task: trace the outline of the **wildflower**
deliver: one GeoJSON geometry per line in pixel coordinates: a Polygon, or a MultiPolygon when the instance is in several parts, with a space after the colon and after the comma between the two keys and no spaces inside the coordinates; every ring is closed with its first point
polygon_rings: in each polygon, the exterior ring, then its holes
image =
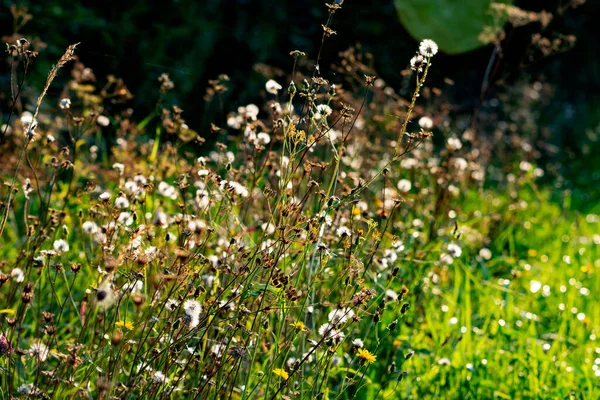
{"type": "Polygon", "coordinates": [[[365,349],[361,348],[359,348],[357,354],[358,357],[368,364],[373,364],[376,360],[376,356],[374,355],[369,351],[365,349]]]}
{"type": "Polygon", "coordinates": [[[328,117],[332,112],[332,108],[325,104],[321,104],[317,106],[317,111],[314,115],[316,120],[317,119],[321,119],[324,117],[328,117]]]}
{"type": "Polygon", "coordinates": [[[338,325],[344,323],[350,318],[354,317],[354,311],[350,308],[340,308],[342,309],[335,310],[330,312],[328,316],[329,322],[334,325],[338,325]]]}
{"type": "Polygon", "coordinates": [[[241,116],[231,115],[227,120],[227,126],[233,129],[240,129],[243,122],[243,118],[241,116]]]}
{"type": "Polygon", "coordinates": [[[123,209],[129,207],[130,204],[128,200],[125,196],[120,196],[122,197],[117,197],[117,199],[115,201],[115,207],[119,209],[123,209]]]}
{"type": "Polygon", "coordinates": [[[479,255],[480,257],[485,260],[490,260],[492,257],[492,252],[487,248],[482,248],[481,250],[480,248],[479,255]]]}
{"type": "Polygon", "coordinates": [[[433,122],[431,118],[426,116],[424,116],[419,119],[418,123],[420,127],[426,130],[429,130],[433,128],[433,122]]]}
{"type": "Polygon", "coordinates": [[[33,188],[31,184],[31,182],[29,178],[26,178],[25,184],[24,184],[22,189],[26,199],[29,199],[30,194],[33,192],[33,188]]]}
{"type": "Polygon", "coordinates": [[[431,57],[435,55],[438,51],[438,47],[436,43],[432,40],[430,39],[425,39],[420,43],[419,48],[419,52],[425,57],[431,57]]]}
{"type": "Polygon", "coordinates": [[[136,193],[134,192],[138,191],[138,186],[136,182],[129,180],[124,185],[126,191],[131,194],[136,193]]]}
{"type": "Polygon", "coordinates": [[[18,268],[14,268],[11,272],[11,276],[14,281],[18,283],[20,283],[24,281],[25,277],[25,275],[22,269],[18,268]]]}
{"type": "Polygon", "coordinates": [[[179,306],[179,305],[178,301],[172,298],[169,298],[165,303],[165,308],[170,311],[175,311],[179,306]]]}
{"type": "Polygon", "coordinates": [[[202,308],[199,302],[195,300],[188,299],[184,302],[183,307],[185,313],[189,319],[189,324],[191,328],[196,327],[199,323],[199,316],[202,308]]]}
{"type": "Polygon", "coordinates": [[[114,302],[115,298],[115,294],[113,289],[111,285],[108,281],[106,281],[99,286],[96,292],[96,298],[98,307],[100,307],[105,309],[111,306],[114,302]]]}
{"type": "Polygon", "coordinates": [[[107,201],[109,200],[111,196],[110,193],[106,192],[102,192],[104,193],[100,194],[99,199],[103,201],[107,201]]]}
{"type": "Polygon", "coordinates": [[[270,135],[264,132],[261,132],[256,135],[257,136],[256,139],[259,144],[264,145],[270,143],[271,139],[270,135]]]}
{"type": "Polygon", "coordinates": [[[274,80],[271,79],[267,81],[265,87],[267,92],[272,94],[277,95],[278,91],[282,89],[282,86],[274,80]]]}
{"type": "Polygon", "coordinates": [[[462,145],[461,140],[455,137],[448,138],[447,145],[448,149],[456,151],[462,148],[462,145]]]}
{"type": "Polygon", "coordinates": [[[60,101],[59,105],[61,109],[70,109],[71,104],[71,100],[68,98],[62,98],[60,101]]]}
{"type": "Polygon", "coordinates": [[[399,191],[403,193],[405,193],[409,192],[412,186],[410,181],[406,179],[403,179],[399,181],[397,185],[399,191]]]}
{"type": "Polygon", "coordinates": [[[336,235],[340,237],[349,236],[351,236],[351,230],[344,226],[340,227],[336,230],[336,235]]]}
{"type": "Polygon", "coordinates": [[[457,170],[462,171],[466,170],[468,166],[468,162],[463,158],[453,158],[449,160],[449,164],[454,168],[457,170]]]}
{"type": "Polygon", "coordinates": [[[49,352],[49,351],[48,347],[44,344],[40,342],[35,342],[37,343],[32,344],[29,351],[30,356],[34,357],[35,358],[40,362],[45,362],[48,356],[49,352]]]}
{"type": "Polygon", "coordinates": [[[125,321],[119,321],[114,324],[119,327],[124,327],[128,330],[132,330],[134,329],[134,325],[129,321],[123,322],[125,321]]]}
{"type": "Polygon", "coordinates": [[[17,389],[18,393],[24,395],[31,395],[35,393],[38,393],[38,389],[32,384],[30,383],[28,384],[24,384],[20,385],[17,389]]]}
{"type": "Polygon", "coordinates": [[[453,244],[449,244],[447,249],[449,254],[454,258],[460,257],[462,253],[462,252],[461,248],[457,245],[452,243],[453,244]]]}
{"type": "Polygon", "coordinates": [[[447,253],[442,253],[440,256],[440,261],[441,261],[446,264],[451,265],[453,262],[453,257],[447,253]]]}
{"type": "Polygon", "coordinates": [[[357,338],[352,341],[352,345],[357,348],[361,348],[364,347],[364,343],[362,339],[358,338],[357,338]]]}
{"type": "Polygon", "coordinates": [[[158,193],[163,196],[166,197],[170,198],[174,201],[177,197],[177,191],[175,187],[170,185],[166,182],[165,183],[164,181],[159,183],[158,188],[158,193]]]}
{"type": "Polygon", "coordinates": [[[342,331],[335,329],[334,325],[328,324],[322,324],[318,331],[320,336],[324,337],[326,342],[330,342],[337,343],[341,342],[344,339],[345,335],[342,331]]]}
{"type": "Polygon", "coordinates": [[[422,55],[418,54],[413,57],[412,57],[410,61],[411,69],[418,72],[422,72],[423,68],[426,64],[425,60],[422,55]]]}
{"type": "Polygon", "coordinates": [[[53,244],[53,247],[56,252],[61,253],[69,251],[69,244],[64,240],[62,239],[58,239],[60,240],[56,240],[53,244]]]}
{"type": "Polygon", "coordinates": [[[211,354],[217,357],[221,357],[223,353],[223,351],[225,347],[223,344],[216,344],[212,346],[210,350],[211,354]]]}
{"type": "Polygon", "coordinates": [[[279,376],[283,379],[286,380],[289,378],[289,374],[284,369],[280,368],[277,368],[272,371],[275,375],[279,376]]]}
{"type": "Polygon", "coordinates": [[[108,117],[101,115],[99,115],[96,120],[96,121],[100,126],[107,127],[110,123],[110,121],[108,117]]]}
{"type": "Polygon", "coordinates": [[[399,240],[395,240],[392,244],[392,246],[396,251],[400,252],[404,250],[405,249],[405,245],[403,241],[399,240]]]}
{"type": "Polygon", "coordinates": [[[535,294],[536,293],[542,288],[542,283],[538,282],[540,281],[532,280],[530,283],[530,291],[535,294]]]}
{"type": "Polygon", "coordinates": [[[386,298],[391,299],[389,300],[394,300],[394,301],[398,299],[398,294],[394,291],[390,289],[387,289],[385,293],[386,298]]]}
{"type": "Polygon", "coordinates": [[[82,224],[82,229],[84,233],[89,234],[93,234],[97,232],[98,232],[98,225],[91,221],[87,221],[82,224]]]}
{"type": "Polygon", "coordinates": [[[301,332],[307,331],[304,323],[300,321],[297,321],[289,325],[291,326],[297,330],[301,332]]]}
{"type": "Polygon", "coordinates": [[[443,358],[438,361],[439,366],[440,365],[445,365],[443,366],[449,365],[451,364],[450,360],[447,358],[443,358]]]}
{"type": "Polygon", "coordinates": [[[28,111],[24,111],[21,116],[20,121],[23,127],[25,135],[29,140],[33,140],[35,133],[35,129],[37,126],[37,120],[35,120],[32,113],[28,111]]]}
{"type": "Polygon", "coordinates": [[[164,374],[160,371],[155,371],[152,377],[152,381],[156,384],[163,384],[168,381],[168,380],[164,374]]]}
{"type": "Polygon", "coordinates": [[[11,344],[7,337],[2,333],[0,333],[0,356],[10,354],[13,350],[11,344]]]}
{"type": "Polygon", "coordinates": [[[449,185],[447,189],[448,189],[448,191],[452,196],[457,197],[460,193],[460,189],[454,185],[449,185]]]}

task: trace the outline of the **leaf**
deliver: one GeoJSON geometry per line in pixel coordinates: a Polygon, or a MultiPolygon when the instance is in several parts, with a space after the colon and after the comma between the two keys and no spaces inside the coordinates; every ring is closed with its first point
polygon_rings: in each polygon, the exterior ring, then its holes
{"type": "MultiPolygon", "coordinates": [[[[505,17],[493,17],[489,11],[491,0],[395,0],[395,6],[400,20],[409,33],[417,40],[428,39],[434,40],[442,51],[449,54],[457,54],[473,50],[487,43],[480,41],[480,33],[494,31],[505,22],[505,17]]],[[[512,0],[505,0],[500,2],[512,4],[512,0]]]]}

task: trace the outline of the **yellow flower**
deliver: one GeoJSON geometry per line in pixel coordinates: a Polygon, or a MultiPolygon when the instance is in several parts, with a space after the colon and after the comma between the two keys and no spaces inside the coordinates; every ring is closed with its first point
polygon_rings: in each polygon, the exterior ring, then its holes
{"type": "Polygon", "coordinates": [[[538,254],[538,252],[534,249],[529,249],[528,252],[529,257],[533,257],[532,258],[537,256],[538,254]]]}
{"type": "Polygon", "coordinates": [[[286,380],[289,378],[289,374],[283,369],[279,368],[277,368],[272,371],[275,375],[279,376],[283,379],[286,380]]]}
{"type": "Polygon", "coordinates": [[[119,327],[124,327],[128,330],[132,330],[134,329],[134,325],[130,322],[129,321],[125,322],[123,321],[119,321],[114,324],[119,327]]]}
{"type": "Polygon", "coordinates": [[[306,328],[304,323],[300,321],[298,321],[291,324],[289,325],[291,326],[297,330],[302,332],[306,331],[306,328]]]}
{"type": "Polygon", "coordinates": [[[376,361],[376,356],[367,350],[362,348],[360,348],[359,350],[358,348],[357,356],[365,361],[366,363],[371,364],[376,361]]]}

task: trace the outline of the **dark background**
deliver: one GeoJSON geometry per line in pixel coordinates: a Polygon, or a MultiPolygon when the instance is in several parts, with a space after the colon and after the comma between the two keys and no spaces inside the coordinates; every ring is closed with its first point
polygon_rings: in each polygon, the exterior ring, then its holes
{"type": "MultiPolygon", "coordinates": [[[[252,69],[258,63],[265,63],[289,74],[292,68],[291,50],[300,49],[313,59],[317,53],[327,12],[323,1],[209,0],[201,1],[185,0],[162,2],[144,0],[66,1],[49,0],[42,2],[16,2],[26,6],[34,18],[20,31],[30,39],[37,36],[48,45],[33,63],[29,79],[31,85],[41,87],[47,72],[70,43],[81,42],[77,52],[82,62],[93,69],[101,84],[109,73],[121,77],[135,96],[131,105],[140,121],[155,107],[158,94],[157,76],[167,71],[176,85],[172,100],[184,109],[184,116],[191,128],[203,132],[213,117],[202,100],[209,80],[224,72],[232,78],[226,104],[229,111],[259,99],[255,97],[264,87],[265,78],[252,69]]],[[[575,47],[567,52],[547,57],[537,57],[533,62],[527,57],[532,35],[542,29],[536,22],[516,29],[506,25],[507,39],[502,43],[503,59],[492,81],[499,83],[486,94],[487,100],[514,83],[542,79],[555,85],[554,95],[537,115],[539,128],[551,132],[553,143],[559,146],[564,157],[556,162],[573,163],[577,172],[586,138],[583,131],[599,126],[600,86],[600,1],[588,0],[585,4],[554,18],[545,31],[546,35],[573,34],[578,38],[575,47]]],[[[405,69],[418,44],[399,22],[392,0],[370,2],[347,0],[333,18],[332,28],[338,33],[326,41],[321,67],[323,76],[335,82],[336,77],[328,66],[339,61],[339,52],[359,43],[365,52],[373,53],[373,65],[379,76],[397,89],[402,83],[401,71],[405,69]]],[[[445,92],[458,110],[466,114],[479,106],[482,81],[493,50],[491,45],[465,54],[436,56],[428,85],[443,86],[443,78],[451,78],[456,84],[445,92]]],[[[533,11],[546,10],[553,13],[566,1],[550,0],[515,1],[516,6],[533,11]]],[[[0,36],[12,34],[12,19],[9,9],[11,2],[0,0],[0,36]]],[[[599,183],[597,156],[586,161],[592,182],[599,183]]],[[[8,88],[8,74],[4,63],[0,75],[2,91],[8,88]]],[[[60,85],[54,85],[50,95],[60,96],[60,85]]],[[[283,75],[278,81],[283,84],[288,80],[283,75]]]]}

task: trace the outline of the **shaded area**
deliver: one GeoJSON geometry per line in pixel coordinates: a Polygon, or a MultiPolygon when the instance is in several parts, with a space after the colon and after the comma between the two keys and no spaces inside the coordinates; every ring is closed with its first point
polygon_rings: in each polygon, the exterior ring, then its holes
{"type": "MultiPolygon", "coordinates": [[[[67,4],[62,1],[49,0],[43,3],[25,2],[33,18],[21,32],[26,35],[38,35],[48,46],[32,66],[29,83],[40,87],[46,73],[68,44],[80,41],[79,53],[81,61],[94,70],[99,80],[111,73],[123,78],[135,97],[131,105],[140,120],[154,109],[158,95],[158,76],[167,71],[177,86],[172,102],[182,105],[188,125],[203,132],[215,118],[237,107],[256,100],[266,79],[252,68],[259,63],[272,66],[287,74],[291,71],[292,61],[289,52],[294,49],[303,50],[312,60],[316,56],[327,11],[322,1],[274,2],[263,0],[211,0],[200,2],[185,0],[149,7],[147,1],[83,1],[67,4]],[[207,108],[203,98],[209,80],[222,73],[229,74],[231,80],[224,110],[207,108]]],[[[586,182],[598,183],[598,161],[589,156],[594,152],[584,131],[599,124],[600,55],[596,41],[600,34],[596,21],[600,14],[600,3],[589,0],[586,4],[556,17],[543,34],[551,38],[561,34],[574,34],[578,40],[574,48],[565,53],[544,57],[532,51],[531,36],[542,29],[535,23],[517,28],[507,27],[507,36],[502,45],[502,56],[489,79],[502,83],[485,93],[485,99],[492,98],[519,79],[544,79],[556,87],[551,100],[546,101],[537,113],[539,134],[559,150],[550,159],[569,166],[563,173],[586,182]]],[[[392,0],[370,5],[348,0],[334,17],[332,27],[338,33],[326,42],[321,65],[324,76],[334,82],[336,78],[328,66],[339,61],[338,53],[360,42],[364,51],[373,53],[372,64],[380,76],[394,87],[402,87],[402,74],[415,48],[415,42],[399,23],[392,0]]],[[[456,56],[439,55],[430,80],[432,86],[443,87],[457,113],[470,114],[481,105],[480,97],[486,69],[494,52],[493,45],[456,56]],[[443,78],[451,78],[455,83],[453,87],[444,86],[443,78]]],[[[564,1],[516,1],[517,6],[534,11],[546,10],[555,13],[564,1]]],[[[12,19],[9,10],[11,2],[4,0],[0,17],[0,35],[11,34],[12,19]]],[[[8,85],[8,74],[3,64],[0,84],[8,85]]],[[[49,96],[59,96],[57,84],[49,96]]]]}

